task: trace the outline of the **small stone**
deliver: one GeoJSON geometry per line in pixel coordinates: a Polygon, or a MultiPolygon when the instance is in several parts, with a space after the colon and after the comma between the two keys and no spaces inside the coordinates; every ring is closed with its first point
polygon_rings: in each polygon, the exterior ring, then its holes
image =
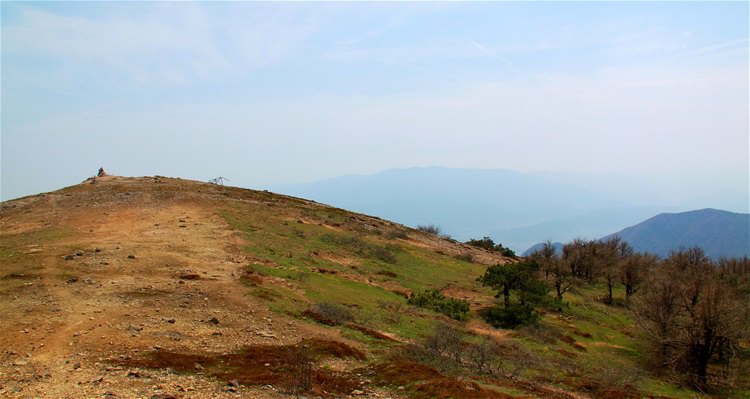
{"type": "Polygon", "coordinates": [[[207,321],[214,324],[219,324],[219,320],[215,317],[212,317],[212,318],[207,321]]]}
{"type": "Polygon", "coordinates": [[[195,363],[194,367],[197,371],[201,371],[205,369],[204,368],[200,363],[195,363]]]}
{"type": "Polygon", "coordinates": [[[141,378],[141,375],[140,370],[135,369],[133,370],[129,370],[127,374],[127,377],[132,378],[141,378]]]}
{"type": "Polygon", "coordinates": [[[82,256],[85,254],[81,251],[78,251],[74,253],[76,254],[74,255],[78,256],[82,256]]]}
{"type": "Polygon", "coordinates": [[[69,261],[74,259],[74,256],[72,255],[66,255],[65,257],[64,255],[64,260],[69,261]]]}
{"type": "Polygon", "coordinates": [[[360,390],[353,390],[351,394],[354,395],[363,395],[364,393],[364,391],[360,390]]]}
{"type": "Polygon", "coordinates": [[[231,380],[230,382],[229,380],[228,386],[233,387],[239,387],[239,385],[240,385],[238,380],[231,380]]]}
{"type": "Polygon", "coordinates": [[[173,324],[177,321],[173,318],[169,319],[166,321],[171,324],[173,324]]]}
{"type": "Polygon", "coordinates": [[[151,396],[151,399],[178,399],[175,396],[166,394],[155,394],[151,396]]]}
{"type": "Polygon", "coordinates": [[[79,281],[78,278],[74,277],[70,278],[66,281],[69,284],[71,284],[79,281]]]}
{"type": "Polygon", "coordinates": [[[133,254],[129,255],[128,254],[128,259],[136,259],[135,255],[131,255],[133,254]]]}
{"type": "Polygon", "coordinates": [[[76,370],[80,369],[82,367],[80,362],[76,362],[73,366],[73,369],[76,370]]]}

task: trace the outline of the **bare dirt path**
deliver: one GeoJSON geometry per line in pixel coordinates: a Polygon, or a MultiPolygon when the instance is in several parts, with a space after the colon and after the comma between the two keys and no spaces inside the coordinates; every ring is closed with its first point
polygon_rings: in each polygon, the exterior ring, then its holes
{"type": "MultiPolygon", "coordinates": [[[[184,391],[184,397],[199,397],[208,390],[211,398],[223,394],[220,386],[210,386],[211,382],[186,376],[173,376],[168,385],[155,374],[149,378],[128,376],[129,370],[113,367],[111,362],[153,350],[227,352],[244,345],[293,343],[300,339],[299,323],[270,312],[260,300],[247,295],[247,290],[239,281],[245,262],[238,240],[225,222],[206,207],[183,203],[155,206],[147,202],[129,206],[102,207],[100,211],[59,214],[54,206],[35,214],[38,220],[22,219],[23,214],[4,217],[2,234],[13,234],[44,226],[63,225],[76,232],[60,239],[31,244],[29,256],[1,268],[0,318],[3,332],[0,336],[0,394],[4,397],[72,397],[101,397],[109,393],[114,397],[150,397],[155,393],[171,390],[184,391]]],[[[253,397],[276,394],[259,390],[253,397]]],[[[305,326],[304,335],[309,336],[309,327],[305,326]]]]}

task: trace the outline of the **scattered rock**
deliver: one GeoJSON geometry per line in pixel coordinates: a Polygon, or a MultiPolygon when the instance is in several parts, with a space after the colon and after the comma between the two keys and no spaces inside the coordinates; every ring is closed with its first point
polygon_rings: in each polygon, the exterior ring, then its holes
{"type": "Polygon", "coordinates": [[[130,325],[127,329],[127,331],[132,337],[138,336],[143,329],[142,327],[134,326],[130,325]]]}
{"type": "Polygon", "coordinates": [[[207,321],[210,323],[214,323],[213,324],[217,325],[219,324],[219,320],[215,317],[213,317],[207,321]]]}
{"type": "Polygon", "coordinates": [[[276,338],[276,335],[270,332],[266,331],[258,331],[257,330],[256,335],[266,338],[276,338]]]}
{"type": "Polygon", "coordinates": [[[128,370],[127,377],[130,378],[141,378],[142,376],[142,375],[139,369],[128,370]]]}
{"type": "Polygon", "coordinates": [[[201,371],[205,369],[204,368],[200,363],[195,363],[194,367],[197,371],[201,371]]]}
{"type": "Polygon", "coordinates": [[[233,387],[239,387],[239,385],[240,385],[238,380],[231,380],[230,382],[229,380],[228,386],[233,387]]]}
{"type": "Polygon", "coordinates": [[[70,284],[75,283],[79,281],[78,278],[74,277],[70,278],[66,281],[66,282],[70,284]]]}
{"type": "Polygon", "coordinates": [[[69,261],[74,259],[74,256],[72,255],[65,255],[64,258],[64,260],[69,261]]]}
{"type": "Polygon", "coordinates": [[[178,399],[175,396],[166,394],[155,394],[151,396],[151,399],[178,399]]]}
{"type": "Polygon", "coordinates": [[[102,251],[101,250],[100,248],[95,248],[95,250],[94,251],[98,253],[102,251]]]}
{"type": "Polygon", "coordinates": [[[364,395],[364,391],[360,390],[353,390],[351,394],[354,395],[364,395]]]}
{"type": "Polygon", "coordinates": [[[85,254],[81,251],[78,251],[74,253],[76,254],[74,255],[78,256],[82,256],[85,254]]]}
{"type": "Polygon", "coordinates": [[[167,323],[173,324],[177,321],[173,318],[168,319],[167,320],[166,319],[167,323]]]}
{"type": "Polygon", "coordinates": [[[132,254],[130,254],[129,256],[128,254],[128,259],[136,259],[136,256],[132,254]]]}
{"type": "Polygon", "coordinates": [[[80,362],[76,362],[73,366],[73,369],[76,370],[80,369],[82,366],[80,362]]]}

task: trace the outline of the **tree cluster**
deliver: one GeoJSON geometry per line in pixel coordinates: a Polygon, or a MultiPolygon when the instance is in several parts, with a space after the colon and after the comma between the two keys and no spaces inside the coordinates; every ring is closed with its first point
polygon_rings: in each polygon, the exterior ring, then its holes
{"type": "Polygon", "coordinates": [[[537,308],[550,302],[545,299],[551,289],[558,310],[562,309],[564,295],[585,284],[603,283],[606,288],[603,302],[608,305],[616,304],[612,290],[620,284],[625,294],[625,304],[635,313],[638,324],[651,348],[652,358],[655,367],[661,370],[670,370],[685,378],[696,388],[703,389],[710,385],[712,380],[720,381],[729,375],[730,366],[741,345],[747,346],[750,328],[750,262],[749,258],[711,260],[697,247],[673,251],[665,260],[648,253],[637,253],[625,242],[615,237],[601,241],[574,240],[564,245],[560,254],[549,241],[523,262],[489,267],[481,279],[482,283],[497,290],[501,304],[485,311],[485,319],[495,327],[513,328],[535,322],[538,318],[537,308]]]}
{"type": "Polygon", "coordinates": [[[623,241],[618,236],[604,241],[588,241],[576,239],[564,245],[560,255],[556,252],[551,242],[547,242],[538,250],[528,257],[540,264],[545,279],[551,285],[555,292],[557,301],[562,301],[564,294],[573,290],[579,285],[593,282],[597,279],[603,280],[607,288],[607,293],[604,302],[608,304],[614,304],[613,288],[619,284],[624,286],[626,295],[625,300],[628,304],[633,294],[640,289],[649,270],[653,268],[658,262],[658,257],[650,254],[635,253],[630,245],[623,241]]]}

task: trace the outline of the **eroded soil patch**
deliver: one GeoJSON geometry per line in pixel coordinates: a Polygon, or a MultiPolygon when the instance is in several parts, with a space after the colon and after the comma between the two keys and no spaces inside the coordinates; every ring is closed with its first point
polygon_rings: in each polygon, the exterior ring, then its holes
{"type": "MultiPolygon", "coordinates": [[[[359,361],[366,359],[364,353],[341,342],[321,339],[302,340],[294,345],[266,345],[246,346],[235,352],[229,353],[207,353],[189,354],[163,350],[154,351],[142,357],[113,361],[117,365],[131,368],[170,369],[180,373],[201,373],[211,375],[220,380],[247,385],[270,385],[292,389],[291,385],[300,379],[300,373],[304,373],[301,363],[317,364],[328,358],[359,361]]],[[[317,367],[307,368],[312,386],[311,392],[327,397],[337,394],[348,394],[357,389],[363,390],[362,384],[355,374],[334,371],[317,367]]]]}

